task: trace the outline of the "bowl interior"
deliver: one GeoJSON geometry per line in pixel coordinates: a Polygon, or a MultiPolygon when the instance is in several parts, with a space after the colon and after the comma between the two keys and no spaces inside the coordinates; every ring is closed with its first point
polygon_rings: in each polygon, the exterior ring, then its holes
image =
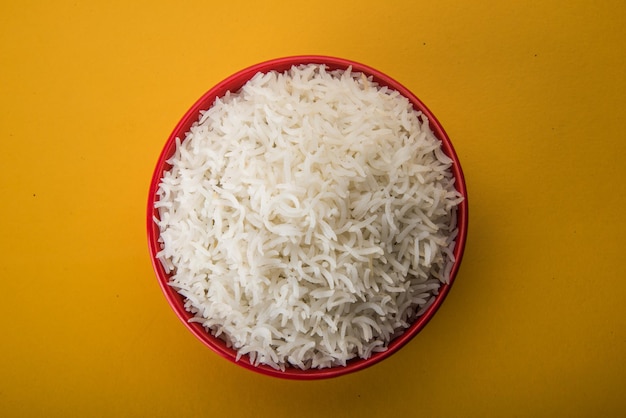
{"type": "Polygon", "coordinates": [[[366,368],[384,359],[396,352],[416,335],[430,320],[442,304],[454,281],[462,259],[467,234],[468,212],[467,192],[464,177],[458,158],[450,141],[443,128],[426,106],[412,93],[398,82],[371,67],[345,59],[322,56],[296,56],[272,60],[249,67],[230,76],[209,90],[186,112],[169,137],[159,157],[150,185],[147,212],[147,228],[149,249],[153,267],[164,295],[178,317],[199,340],[221,356],[241,366],[262,374],[291,379],[317,379],[334,377],[366,368]],[[193,123],[198,120],[201,111],[209,108],[217,98],[225,95],[227,91],[235,92],[240,88],[256,73],[274,70],[281,72],[301,64],[325,64],[329,70],[346,69],[351,66],[354,71],[358,71],[370,76],[381,85],[395,89],[410,100],[415,108],[423,113],[429,119],[430,127],[441,142],[444,153],[453,160],[452,169],[457,190],[464,196],[464,201],[457,207],[457,224],[459,229],[454,252],[456,260],[451,271],[449,284],[442,285],[434,302],[405,332],[390,343],[386,351],[373,354],[369,359],[356,359],[351,361],[344,367],[305,370],[289,367],[284,371],[276,370],[268,366],[253,366],[245,355],[236,362],[236,352],[219,339],[212,336],[199,324],[188,322],[194,316],[185,310],[183,297],[168,285],[169,276],[155,255],[160,251],[159,230],[154,221],[158,214],[153,205],[158,198],[156,193],[163,173],[172,167],[165,162],[174,154],[176,137],[183,139],[193,123]]]}

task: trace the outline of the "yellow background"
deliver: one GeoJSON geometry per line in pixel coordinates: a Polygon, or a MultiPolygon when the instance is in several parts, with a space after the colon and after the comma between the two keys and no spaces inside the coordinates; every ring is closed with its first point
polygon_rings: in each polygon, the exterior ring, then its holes
{"type": "Polygon", "coordinates": [[[0,416],[37,416],[176,417],[180,416],[357,417],[408,416],[431,417],[611,417],[626,416],[626,259],[624,255],[626,60],[626,4],[623,0],[589,1],[328,1],[25,1],[3,1],[0,7],[0,272],[2,295],[0,306],[0,416]],[[365,63],[391,75],[416,93],[443,123],[455,146],[467,178],[470,201],[470,230],[463,265],[447,301],[425,330],[405,348],[378,366],[338,379],[310,382],[287,381],[261,376],[227,362],[204,347],[184,328],[165,301],[152,271],[146,245],[145,210],[149,180],[163,144],[179,118],[210,87],[241,68],[271,58],[298,54],[331,54],[365,63]]]}

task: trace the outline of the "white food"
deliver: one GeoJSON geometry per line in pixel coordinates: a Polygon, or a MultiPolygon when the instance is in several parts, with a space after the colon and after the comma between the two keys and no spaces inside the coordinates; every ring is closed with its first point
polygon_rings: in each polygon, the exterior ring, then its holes
{"type": "Polygon", "coordinates": [[[265,364],[280,369],[291,366],[305,369],[345,365],[348,360],[381,351],[431,304],[441,284],[449,280],[456,234],[456,207],[462,198],[455,188],[450,159],[442,152],[440,142],[430,130],[427,119],[396,91],[381,87],[362,74],[350,71],[330,71],[320,65],[302,65],[285,72],[257,73],[241,90],[218,99],[194,124],[169,161],[173,167],[163,174],[156,204],[162,249],[157,256],[171,276],[170,284],[186,298],[186,307],[211,333],[223,339],[242,356],[247,354],[253,364],[265,364]]]}

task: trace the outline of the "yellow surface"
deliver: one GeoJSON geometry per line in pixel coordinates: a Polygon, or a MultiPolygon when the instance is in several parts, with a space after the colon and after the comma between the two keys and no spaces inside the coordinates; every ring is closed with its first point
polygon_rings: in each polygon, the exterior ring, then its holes
{"type": "Polygon", "coordinates": [[[320,0],[312,2],[282,1],[3,1],[0,7],[0,126],[2,174],[0,178],[0,268],[3,296],[0,306],[0,416],[120,416],[423,417],[614,417],[626,415],[626,260],[623,253],[625,193],[626,3],[622,1],[407,1],[389,2],[320,0]],[[359,61],[388,73],[415,92],[444,124],[456,147],[468,181],[471,223],[465,258],[455,286],[437,316],[419,336],[392,358],[363,372],[332,380],[309,382],[282,381],[251,373],[222,359],[197,342],[175,316],[159,290],[148,258],[144,220],[148,185],[156,159],[175,123],[195,100],[218,81],[243,67],[274,57],[307,53],[335,55],[359,61]]]}

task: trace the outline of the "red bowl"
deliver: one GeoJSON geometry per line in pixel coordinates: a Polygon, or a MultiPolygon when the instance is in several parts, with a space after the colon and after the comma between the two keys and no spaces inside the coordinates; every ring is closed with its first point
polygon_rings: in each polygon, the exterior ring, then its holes
{"type": "Polygon", "coordinates": [[[224,358],[241,366],[259,373],[276,377],[301,380],[321,379],[335,377],[364,369],[379,362],[395,353],[419,333],[436,313],[450,290],[461,263],[466,240],[468,225],[468,206],[466,186],[460,163],[451,142],[440,123],[424,104],[404,86],[388,76],[368,66],[345,59],[325,56],[295,56],[275,59],[257,64],[237,72],[219,83],[207,92],[186,112],[169,137],[158,159],[150,185],[147,210],[147,229],[149,249],[153,267],[162,290],[168,302],[184,325],[203,343],[224,358]],[[154,202],[158,199],[157,192],[163,173],[172,167],[165,162],[173,155],[176,146],[175,141],[177,137],[183,139],[193,123],[198,120],[201,110],[205,110],[211,106],[216,98],[224,95],[228,91],[237,91],[256,73],[274,70],[282,72],[300,64],[324,64],[330,69],[347,69],[350,65],[353,70],[364,73],[380,84],[396,90],[409,99],[415,108],[428,117],[430,127],[436,136],[442,143],[442,148],[446,155],[453,160],[452,169],[457,189],[465,198],[457,210],[458,235],[454,253],[456,260],[451,271],[449,283],[442,286],[433,304],[402,334],[390,342],[386,351],[374,353],[368,359],[355,359],[348,362],[346,366],[339,366],[323,369],[302,370],[294,367],[287,367],[284,372],[264,365],[254,366],[245,355],[236,361],[236,351],[226,346],[225,342],[212,336],[200,324],[188,321],[194,316],[184,309],[184,298],[168,285],[169,276],[155,255],[160,251],[159,230],[153,219],[159,215],[154,208],[154,202]]]}

